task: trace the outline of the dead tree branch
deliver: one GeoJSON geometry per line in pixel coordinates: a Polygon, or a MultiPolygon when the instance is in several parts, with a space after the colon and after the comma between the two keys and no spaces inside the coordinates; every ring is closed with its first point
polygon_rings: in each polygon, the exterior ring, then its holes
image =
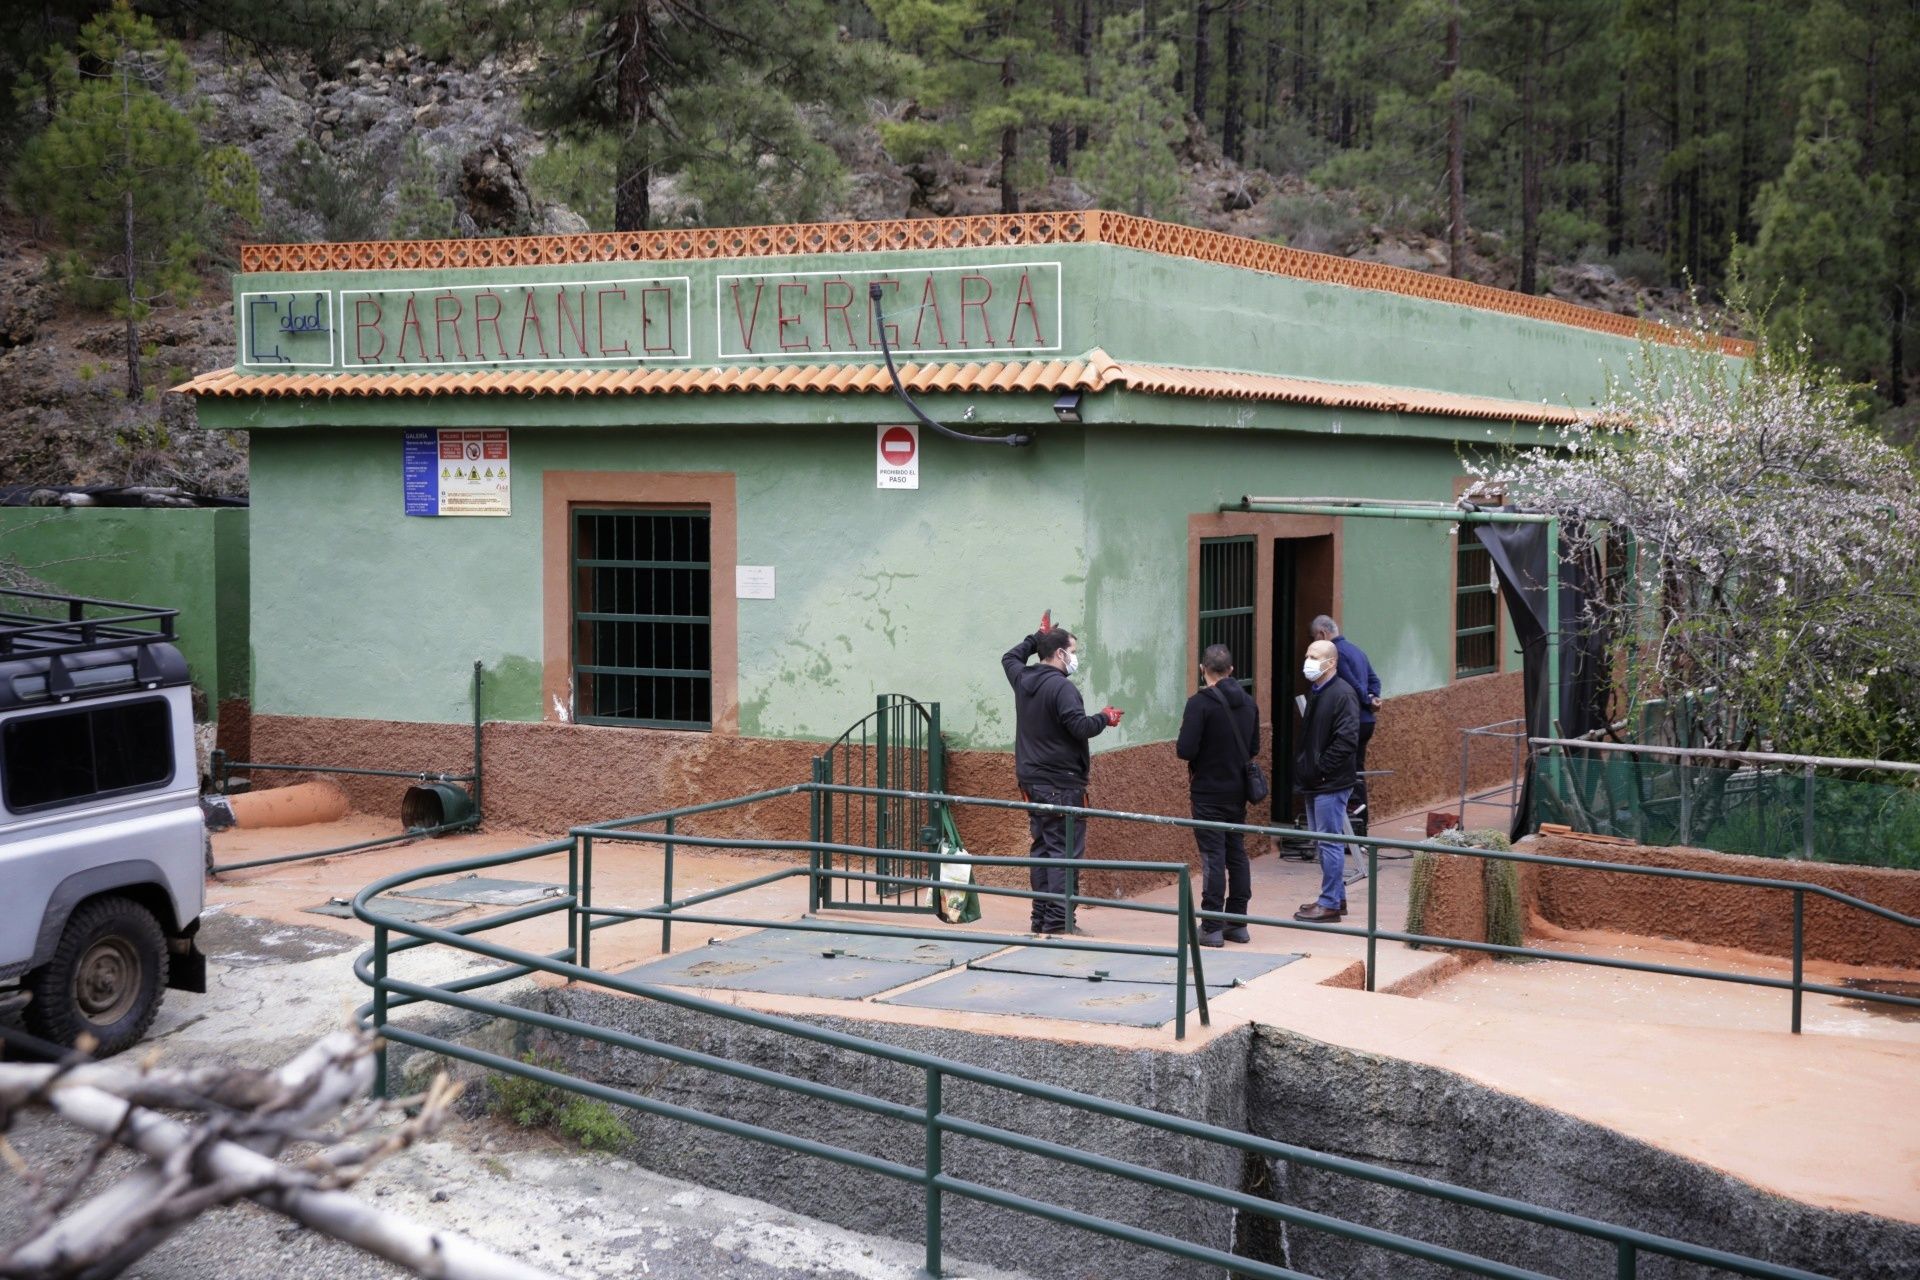
{"type": "MultiPolygon", "coordinates": [[[[417,1108],[407,1121],[375,1139],[362,1137],[377,1121],[378,1108],[363,1102],[372,1077],[372,1038],[343,1030],[321,1040],[276,1072],[208,1067],[136,1070],[85,1062],[48,1065],[0,1064],[0,1131],[25,1108],[45,1109],[100,1138],[78,1176],[45,1200],[25,1239],[0,1250],[0,1279],[85,1280],[116,1275],[203,1211],[246,1199],[413,1271],[445,1280],[554,1280],[550,1273],[495,1253],[469,1240],[383,1212],[347,1194],[345,1189],[381,1161],[437,1131],[460,1091],[442,1075],[407,1105],[417,1108]],[[120,1144],[147,1157],[144,1164],[85,1203],[74,1204],[107,1149],[120,1144]],[[320,1149],[290,1164],[275,1158],[292,1143],[321,1143],[320,1149]],[[162,1114],[157,1108],[189,1114],[185,1120],[162,1114]]],[[[7,1148],[9,1160],[39,1196],[44,1185],[7,1148]]]]}

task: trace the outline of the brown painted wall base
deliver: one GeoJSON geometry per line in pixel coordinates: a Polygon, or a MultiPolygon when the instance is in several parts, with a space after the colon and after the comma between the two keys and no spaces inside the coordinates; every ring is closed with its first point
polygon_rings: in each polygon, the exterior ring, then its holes
{"type": "MultiPolygon", "coordinates": [[[[1469,678],[1441,688],[1388,698],[1378,712],[1376,732],[1369,746],[1368,768],[1392,770],[1391,776],[1379,779],[1370,788],[1373,812],[1382,817],[1423,808],[1457,809],[1460,789],[1461,730],[1517,718],[1524,714],[1524,689],[1520,672],[1469,678]]],[[[1473,785],[1476,790],[1504,783],[1511,773],[1509,743],[1487,740],[1475,748],[1473,785]]]]}
{"type": "MultiPolygon", "coordinates": [[[[1663,937],[1778,956],[1791,956],[1792,902],[1789,892],[1711,883],[1661,879],[1627,873],[1533,866],[1523,868],[1523,891],[1531,911],[1547,923],[1568,930],[1604,930],[1663,937]]],[[[1525,850],[1554,856],[1765,877],[1825,886],[1910,916],[1920,916],[1920,872],[1854,867],[1741,856],[1688,848],[1662,848],[1603,844],[1567,837],[1534,836],[1525,850]]],[[[1805,948],[1808,958],[1860,965],[1920,968],[1920,930],[1809,894],[1805,909],[1805,948]]]]}
{"type": "MultiPolygon", "coordinates": [[[[572,825],[709,802],[806,780],[821,743],[673,731],[502,721],[485,725],[485,814],[491,823],[550,836],[572,825]]],[[[1396,771],[1374,788],[1375,812],[1393,812],[1458,793],[1459,727],[1487,723],[1517,712],[1518,677],[1492,676],[1390,700],[1383,708],[1369,763],[1396,771]]],[[[263,761],[461,773],[469,767],[472,731],[465,725],[260,715],[247,720],[251,750],[263,761]]],[[[1187,770],[1167,741],[1098,754],[1093,761],[1088,802],[1091,807],[1188,817],[1187,770]]],[[[1199,870],[1194,837],[1185,829],[1097,821],[1089,828],[1088,856],[1182,863],[1199,870]]],[[[693,820],[681,829],[701,834],[804,839],[809,825],[807,798],[794,797],[693,820]]],[[[1010,752],[956,751],[950,757],[948,789],[957,794],[1019,800],[1010,752]]],[[[1029,849],[1028,818],[1020,812],[975,808],[956,815],[971,853],[1023,857],[1029,849]]],[[[405,780],[342,778],[356,810],[398,816],[405,780]]],[[[1144,875],[1086,876],[1081,888],[1091,896],[1122,896],[1154,887],[1144,875]]],[[[1025,883],[1024,869],[983,877],[990,883],[1025,883]]],[[[299,775],[261,775],[258,786],[281,785],[299,775]]],[[[1267,821],[1264,804],[1248,820],[1267,821]]],[[[1271,760],[1270,725],[1262,755],[1271,760]]]]}

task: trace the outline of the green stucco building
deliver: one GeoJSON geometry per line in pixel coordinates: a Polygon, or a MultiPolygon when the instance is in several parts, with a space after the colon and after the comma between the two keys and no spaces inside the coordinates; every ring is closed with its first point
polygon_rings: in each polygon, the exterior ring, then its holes
{"type": "Polygon", "coordinates": [[[1651,333],[1627,319],[1449,280],[1109,214],[1079,213],[482,241],[250,247],[234,285],[240,361],[190,382],[204,425],[251,433],[251,707],[256,755],[373,763],[459,757],[472,661],[487,670],[489,815],[549,827],[803,779],[808,753],[895,691],[942,703],[957,791],[1009,792],[1012,703],[997,660],[1047,609],[1081,635],[1086,700],[1128,709],[1124,726],[1095,740],[1094,804],[1179,810],[1185,777],[1170,749],[1203,637],[1231,642],[1268,721],[1289,712],[1308,618],[1328,610],[1373,658],[1389,695],[1375,743],[1376,810],[1435,799],[1457,783],[1458,729],[1519,714],[1518,676],[1482,560],[1443,523],[1231,512],[1244,495],[1447,501],[1459,491],[1466,452],[1536,439],[1593,402],[1651,333]],[[878,354],[882,326],[911,393],[931,416],[966,433],[1032,435],[1027,447],[959,442],[911,425],[878,354]]]}

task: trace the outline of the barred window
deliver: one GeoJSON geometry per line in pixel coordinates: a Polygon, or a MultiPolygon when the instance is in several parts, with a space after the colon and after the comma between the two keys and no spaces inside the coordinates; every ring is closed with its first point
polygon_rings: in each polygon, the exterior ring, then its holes
{"type": "Polygon", "coordinates": [[[1225,644],[1232,653],[1236,677],[1246,690],[1253,691],[1256,666],[1256,543],[1252,537],[1203,539],[1200,548],[1200,577],[1198,653],[1215,644],[1225,644]]]}
{"type": "Polygon", "coordinates": [[[573,512],[573,653],[575,718],[584,723],[708,729],[712,722],[710,514],[705,510],[577,509],[573,512]]]}
{"type": "Polygon", "coordinates": [[[1499,608],[1491,555],[1483,544],[1470,533],[1463,531],[1458,537],[1456,556],[1456,678],[1490,673],[1498,670],[1499,608]]]}

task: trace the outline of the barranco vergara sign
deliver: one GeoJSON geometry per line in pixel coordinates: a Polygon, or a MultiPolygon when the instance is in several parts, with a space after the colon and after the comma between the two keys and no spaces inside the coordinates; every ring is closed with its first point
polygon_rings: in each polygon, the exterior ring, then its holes
{"type": "Polygon", "coordinates": [[[896,355],[911,358],[1037,353],[1061,350],[1065,317],[1061,263],[1038,262],[904,269],[738,274],[487,282],[431,286],[242,291],[237,310],[241,366],[264,369],[447,370],[520,366],[615,367],[654,364],[876,358],[883,334],[896,355]]]}

